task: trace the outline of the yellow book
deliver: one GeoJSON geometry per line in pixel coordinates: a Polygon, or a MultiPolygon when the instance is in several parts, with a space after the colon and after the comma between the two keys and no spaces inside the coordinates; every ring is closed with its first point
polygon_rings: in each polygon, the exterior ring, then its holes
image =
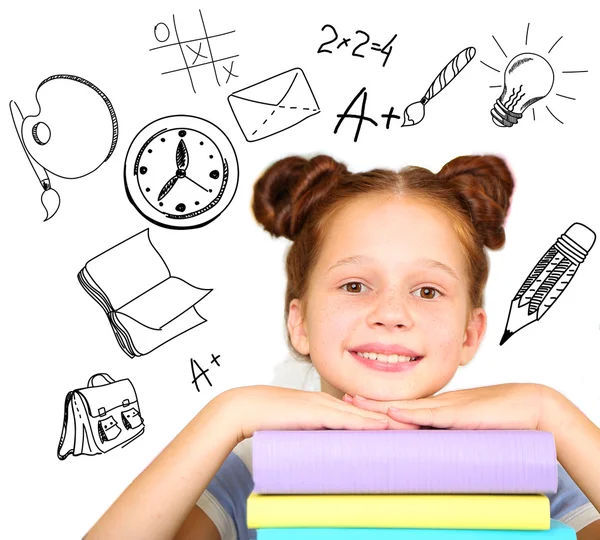
{"type": "Polygon", "coordinates": [[[547,496],[542,494],[525,495],[461,494],[383,494],[286,495],[259,494],[252,492],[247,501],[247,524],[249,528],[308,527],[335,527],[412,528],[538,530],[548,530],[550,526],[550,502],[547,496]]]}

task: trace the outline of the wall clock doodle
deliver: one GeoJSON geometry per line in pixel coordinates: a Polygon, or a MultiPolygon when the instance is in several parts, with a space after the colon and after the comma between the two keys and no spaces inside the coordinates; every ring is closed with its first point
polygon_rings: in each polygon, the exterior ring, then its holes
{"type": "Polygon", "coordinates": [[[155,120],[140,131],[131,144],[126,157],[124,171],[126,192],[130,201],[149,221],[166,228],[183,229],[202,227],[217,218],[227,207],[235,195],[239,173],[236,153],[228,137],[214,124],[198,117],[186,115],[174,115],[155,120]]]}

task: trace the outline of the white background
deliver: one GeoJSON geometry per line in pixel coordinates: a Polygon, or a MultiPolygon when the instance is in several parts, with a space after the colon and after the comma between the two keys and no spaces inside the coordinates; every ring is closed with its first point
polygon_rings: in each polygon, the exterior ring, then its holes
{"type": "MultiPolygon", "coordinates": [[[[330,153],[354,171],[414,164],[436,171],[457,155],[490,152],[506,158],[516,178],[516,188],[507,224],[505,249],[491,254],[491,273],[487,289],[488,332],[474,362],[460,371],[446,390],[506,382],[538,382],[557,388],[599,425],[600,249],[596,244],[563,295],[546,315],[499,347],[512,297],[546,249],[576,220],[600,233],[597,129],[600,120],[597,100],[599,39],[593,2],[427,2],[221,2],[13,2],[2,17],[3,82],[0,88],[3,179],[1,208],[2,364],[2,537],[80,538],[116,497],[207,402],[229,387],[283,381],[281,365],[289,356],[285,343],[283,312],[285,240],[274,240],[255,223],[250,208],[253,182],[267,165],[286,155],[330,153]],[[139,130],[156,118],[175,114],[194,114],[218,124],[234,144],[240,165],[239,188],[229,208],[206,228],[179,231],[150,224],[126,199],[122,171],[127,148],[139,130]],[[102,309],[83,291],[75,276],[90,258],[149,226],[151,239],[174,275],[212,291],[199,310],[208,321],[146,356],[130,359],[118,347],[102,309]],[[20,146],[9,114],[9,99],[16,100],[25,116],[37,114],[35,91],[45,77],[63,73],[81,76],[98,86],[110,99],[118,116],[119,136],[114,155],[93,174],[74,180],[50,177],[63,202],[57,214],[44,224],[40,186],[20,146]],[[133,381],[147,428],[143,436],[127,447],[94,457],[56,458],[66,392],[84,386],[91,375],[100,372],[133,381]],[[244,139],[226,100],[230,93],[297,66],[304,69],[322,113],[278,135],[250,144],[244,139]],[[536,52],[549,60],[557,77],[551,94],[536,106],[535,123],[529,110],[515,128],[503,129],[493,125],[490,114],[507,61],[520,52],[536,52]],[[176,16],[182,40],[203,36],[197,9],[201,9],[210,35],[234,29],[235,33],[212,41],[213,54],[238,54],[231,80],[218,64],[220,88],[209,65],[192,71],[197,93],[193,94],[186,72],[161,76],[161,72],[182,66],[176,49],[169,61],[155,53],[154,25],[176,16]],[[453,83],[427,105],[425,119],[417,127],[401,128],[398,120],[387,131],[380,116],[393,105],[397,114],[422,97],[435,76],[456,53],[472,45],[477,55],[453,83]],[[363,48],[364,58],[352,57],[348,48],[317,55],[318,46],[333,35],[320,29],[328,22],[355,45],[360,29],[382,44],[398,33],[385,68],[382,54],[363,48]],[[353,142],[356,122],[348,119],[334,136],[337,117],[364,85],[368,91],[367,114],[380,122],[377,128],[365,122],[357,143],[353,142]],[[212,387],[202,378],[199,394],[191,382],[190,357],[209,369],[212,387]],[[219,354],[221,367],[209,365],[211,354],[219,354]],[[562,70],[589,70],[583,74],[563,74],[562,70]],[[504,57],[492,36],[497,39],[509,58],[504,57]],[[563,123],[551,118],[546,104],[563,123]],[[528,46],[523,45],[529,22],[528,46]]],[[[301,387],[300,371],[285,384],[301,387]]]]}

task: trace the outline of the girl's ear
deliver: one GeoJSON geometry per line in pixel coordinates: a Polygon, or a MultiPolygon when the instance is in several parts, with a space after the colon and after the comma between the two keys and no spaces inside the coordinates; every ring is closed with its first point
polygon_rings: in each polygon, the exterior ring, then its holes
{"type": "Polygon", "coordinates": [[[481,341],[485,332],[487,324],[487,316],[485,310],[482,308],[477,308],[473,310],[466,329],[460,353],[460,365],[465,366],[471,361],[479,347],[481,341]]]}
{"type": "Polygon", "coordinates": [[[308,336],[304,327],[304,318],[302,312],[302,302],[298,299],[294,299],[290,302],[289,315],[288,313],[287,327],[291,342],[294,348],[299,354],[308,355],[310,349],[308,336]]]}

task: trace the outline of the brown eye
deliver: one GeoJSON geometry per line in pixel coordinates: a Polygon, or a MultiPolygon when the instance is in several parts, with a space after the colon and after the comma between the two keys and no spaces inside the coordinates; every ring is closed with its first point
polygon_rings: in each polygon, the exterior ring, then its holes
{"type": "Polygon", "coordinates": [[[359,282],[351,282],[342,286],[342,288],[348,292],[354,293],[358,293],[362,291],[363,284],[359,282]]]}
{"type": "Polygon", "coordinates": [[[429,299],[433,299],[436,298],[436,293],[439,294],[439,293],[436,288],[428,287],[423,287],[419,289],[421,298],[429,299]]]}

